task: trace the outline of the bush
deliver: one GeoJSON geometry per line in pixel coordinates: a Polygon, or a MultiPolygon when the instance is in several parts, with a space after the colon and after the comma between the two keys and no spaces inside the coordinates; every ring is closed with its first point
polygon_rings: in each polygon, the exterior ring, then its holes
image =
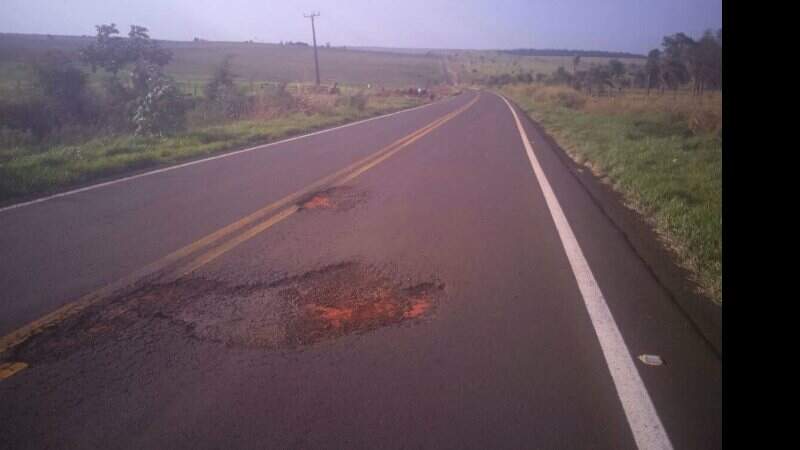
{"type": "Polygon", "coordinates": [[[185,128],[186,112],[188,105],[182,94],[172,80],[155,70],[148,80],[148,89],[146,94],[136,102],[136,107],[133,118],[137,135],[149,134],[154,135],[170,134],[185,128]]]}
{"type": "Polygon", "coordinates": [[[709,133],[720,134],[722,129],[722,122],[721,111],[705,108],[697,108],[690,110],[688,117],[688,127],[694,135],[709,133]]]}
{"type": "Polygon", "coordinates": [[[37,86],[48,101],[62,122],[81,122],[91,118],[92,113],[86,91],[87,79],[86,73],[74,66],[72,62],[61,52],[51,52],[44,58],[33,65],[35,80],[37,86]]]}
{"type": "Polygon", "coordinates": [[[214,102],[223,113],[226,118],[237,119],[249,112],[249,105],[248,98],[244,95],[233,85],[220,87],[216,93],[216,98],[214,102]]]}
{"type": "Polygon", "coordinates": [[[132,132],[135,128],[131,121],[135,111],[136,101],[135,95],[125,87],[119,79],[115,77],[108,77],[103,79],[103,89],[100,96],[96,100],[98,104],[97,109],[101,118],[98,122],[111,131],[122,132],[132,132]]]}
{"type": "Polygon", "coordinates": [[[575,91],[562,90],[556,93],[556,103],[561,106],[572,109],[579,109],[583,107],[586,103],[586,98],[581,94],[575,91]]]}
{"type": "Polygon", "coordinates": [[[4,126],[0,126],[0,148],[10,148],[30,145],[34,143],[35,139],[31,131],[27,130],[12,129],[4,126]]]}
{"type": "Polygon", "coordinates": [[[36,98],[21,102],[0,103],[0,122],[5,128],[22,131],[30,131],[36,138],[40,139],[49,133],[54,129],[61,125],[61,118],[56,114],[54,109],[50,103],[40,98],[36,98]]]}
{"type": "Polygon", "coordinates": [[[355,94],[342,96],[337,101],[337,105],[343,105],[349,108],[352,108],[358,111],[365,111],[368,99],[368,97],[364,93],[360,92],[355,94]]]}
{"type": "Polygon", "coordinates": [[[231,61],[234,55],[227,55],[223,60],[220,65],[216,67],[211,80],[205,87],[205,95],[208,100],[216,101],[234,86],[234,79],[235,75],[232,70],[232,65],[231,61]]]}

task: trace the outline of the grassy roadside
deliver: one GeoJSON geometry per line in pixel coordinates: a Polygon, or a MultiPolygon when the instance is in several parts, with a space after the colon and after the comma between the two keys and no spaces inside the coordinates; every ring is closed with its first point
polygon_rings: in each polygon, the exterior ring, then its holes
{"type": "Polygon", "coordinates": [[[681,263],[694,274],[699,285],[714,302],[722,304],[721,221],[722,121],[720,92],[699,99],[686,95],[630,93],[616,97],[586,97],[570,88],[532,85],[508,85],[499,91],[512,99],[546,129],[576,161],[589,167],[598,175],[606,177],[617,191],[622,193],[629,206],[643,214],[678,255],[681,263]]]}
{"type": "Polygon", "coordinates": [[[25,146],[0,147],[0,203],[5,203],[16,198],[49,192],[136,170],[172,164],[191,159],[278,140],[297,135],[411,107],[424,103],[421,98],[389,96],[385,97],[371,97],[363,110],[344,105],[311,114],[297,112],[275,118],[243,120],[191,129],[181,134],[165,137],[140,137],[125,135],[95,137],[73,145],[57,145],[44,148],[25,146]]]}

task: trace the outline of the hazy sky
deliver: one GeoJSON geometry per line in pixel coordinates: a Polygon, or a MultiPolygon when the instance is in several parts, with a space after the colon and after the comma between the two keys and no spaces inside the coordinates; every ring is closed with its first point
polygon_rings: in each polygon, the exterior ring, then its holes
{"type": "Polygon", "coordinates": [[[303,18],[303,12],[318,11],[323,15],[317,19],[318,44],[329,42],[333,45],[435,48],[465,48],[486,49],[530,47],[611,50],[643,53],[659,45],[663,35],[683,31],[695,36],[705,29],[721,27],[721,0],[505,0],[488,1],[405,0],[387,1],[345,0],[280,1],[258,0],[1,0],[0,5],[0,32],[67,34],[77,35],[94,34],[94,24],[115,22],[124,33],[130,24],[144,25],[151,30],[151,36],[162,39],[189,40],[196,36],[210,40],[311,41],[309,20],[303,18]]]}

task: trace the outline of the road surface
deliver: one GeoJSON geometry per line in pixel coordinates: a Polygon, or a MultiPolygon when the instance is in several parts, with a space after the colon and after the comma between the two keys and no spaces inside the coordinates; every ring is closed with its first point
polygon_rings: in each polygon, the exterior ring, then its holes
{"type": "Polygon", "coordinates": [[[275,144],[150,173],[0,211],[0,347],[5,379],[0,380],[0,448],[604,448],[721,448],[721,359],[678,309],[635,252],[525,116],[493,93],[468,92],[427,106],[275,144]],[[646,365],[637,358],[644,354],[660,355],[663,365],[646,365]]]}

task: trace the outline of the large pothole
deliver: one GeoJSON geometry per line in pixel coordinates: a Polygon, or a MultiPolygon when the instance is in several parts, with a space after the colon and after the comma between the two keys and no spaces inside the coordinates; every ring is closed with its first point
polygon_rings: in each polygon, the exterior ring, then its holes
{"type": "Polygon", "coordinates": [[[193,277],[180,279],[172,283],[147,285],[123,297],[112,299],[44,332],[28,341],[16,351],[16,358],[25,361],[58,358],[83,346],[103,341],[124,341],[145,336],[165,327],[194,338],[236,346],[275,349],[280,348],[295,348],[355,333],[363,333],[382,327],[423,319],[433,312],[443,293],[444,285],[436,280],[409,285],[397,282],[378,268],[355,262],[345,262],[267,283],[235,284],[193,277]]]}

